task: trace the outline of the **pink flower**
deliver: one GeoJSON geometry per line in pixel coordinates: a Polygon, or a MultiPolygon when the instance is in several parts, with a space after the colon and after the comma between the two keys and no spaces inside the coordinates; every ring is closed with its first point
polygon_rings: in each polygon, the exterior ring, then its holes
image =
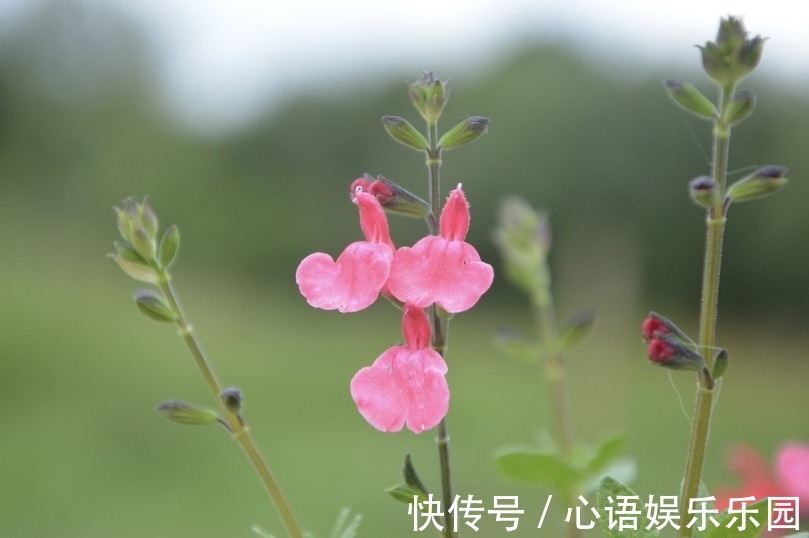
{"type": "Polygon", "coordinates": [[[491,266],[481,261],[478,253],[472,245],[464,242],[469,226],[469,208],[460,184],[450,195],[440,217],[440,236],[428,236],[417,242],[412,248],[404,247],[396,252],[389,278],[388,287],[393,295],[403,302],[424,309],[434,303],[452,314],[470,309],[491,285],[493,278],[493,270],[491,266]]]}
{"type": "Polygon", "coordinates": [[[328,310],[336,309],[341,312],[353,312],[364,309],[373,303],[383,289],[388,278],[395,250],[389,234],[387,220],[380,204],[374,196],[362,191],[361,187],[357,189],[354,201],[359,206],[360,224],[367,241],[350,243],[335,262],[331,256],[324,253],[315,253],[308,256],[301,262],[296,272],[296,281],[302,294],[311,306],[328,310]]]}
{"type": "Polygon", "coordinates": [[[449,389],[445,377],[447,366],[440,354],[430,348],[430,327],[428,318],[422,309],[411,305],[405,305],[402,327],[406,345],[389,348],[376,359],[372,366],[362,368],[353,378],[350,385],[351,393],[361,415],[374,427],[385,432],[400,431],[406,422],[408,428],[415,433],[420,433],[436,426],[447,413],[449,404],[449,389]]]}
{"type": "Polygon", "coordinates": [[[801,514],[809,514],[809,444],[792,442],[781,447],[776,455],[774,471],[767,463],[761,455],[751,447],[743,445],[734,447],[731,452],[728,466],[741,478],[741,484],[736,488],[716,489],[716,509],[723,510],[728,507],[731,498],[754,497],[758,500],[768,497],[797,497],[801,514]]]}

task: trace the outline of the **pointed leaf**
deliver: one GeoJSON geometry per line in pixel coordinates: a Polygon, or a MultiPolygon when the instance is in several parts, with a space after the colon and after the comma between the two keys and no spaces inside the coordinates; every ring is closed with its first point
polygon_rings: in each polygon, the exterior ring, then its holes
{"type": "Polygon", "coordinates": [[[501,451],[495,458],[495,465],[498,471],[502,476],[514,480],[548,487],[557,490],[568,491],[577,486],[583,479],[582,473],[571,465],[559,455],[551,453],[542,453],[534,449],[512,448],[501,451]]]}
{"type": "Polygon", "coordinates": [[[588,337],[593,329],[595,321],[595,311],[588,309],[577,312],[572,318],[561,334],[559,341],[561,351],[567,351],[588,337]]]}
{"type": "Polygon", "coordinates": [[[420,491],[422,495],[426,498],[428,494],[427,488],[424,485],[418,476],[414,466],[413,465],[409,454],[406,456],[403,471],[403,476],[406,485],[411,487],[420,491]]]}
{"type": "Polygon", "coordinates": [[[157,321],[166,322],[173,322],[177,321],[177,315],[167,303],[163,297],[153,290],[147,289],[134,291],[133,297],[140,311],[148,317],[157,321]]]}
{"type": "Polygon", "coordinates": [[[419,489],[403,484],[401,484],[385,490],[394,500],[404,504],[412,504],[415,496],[420,500],[427,500],[428,497],[423,494],[419,489]]]}

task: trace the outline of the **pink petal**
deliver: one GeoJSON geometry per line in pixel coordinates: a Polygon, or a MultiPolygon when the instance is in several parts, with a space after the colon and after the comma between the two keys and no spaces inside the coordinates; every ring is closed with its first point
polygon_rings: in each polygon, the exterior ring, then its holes
{"type": "Polygon", "coordinates": [[[441,236],[445,239],[455,241],[464,241],[469,228],[470,218],[469,206],[459,183],[457,188],[451,192],[449,197],[442,211],[440,218],[440,228],[441,236]]]}
{"type": "Polygon", "coordinates": [[[371,367],[362,368],[351,381],[351,393],[361,415],[374,427],[385,432],[399,431],[405,423],[412,432],[418,433],[435,427],[447,413],[449,404],[449,390],[445,377],[446,365],[440,355],[431,349],[427,349],[414,352],[402,346],[396,346],[383,353],[371,367]]]}
{"type": "Polygon", "coordinates": [[[416,350],[429,348],[431,337],[431,330],[429,320],[423,309],[407,304],[404,309],[402,328],[403,334],[408,347],[412,350],[416,350]]]}
{"type": "Polygon", "coordinates": [[[395,248],[390,237],[387,219],[383,209],[376,197],[359,189],[356,193],[355,201],[359,208],[360,223],[362,231],[369,242],[379,243],[383,243],[387,245],[391,248],[395,248]]]}
{"type": "Polygon", "coordinates": [[[341,312],[354,312],[365,308],[373,303],[387,280],[394,252],[388,245],[366,242],[356,242],[349,245],[338,258],[336,262],[325,253],[315,253],[308,256],[301,262],[296,272],[296,281],[302,294],[311,306],[328,310],[336,309],[341,312]]]}
{"type": "Polygon", "coordinates": [[[396,252],[387,285],[392,294],[402,301],[423,309],[435,303],[448,312],[455,313],[467,310],[473,306],[490,286],[493,280],[493,270],[491,266],[481,261],[478,252],[468,243],[457,241],[448,241],[438,236],[431,236],[422,239],[411,248],[403,247],[396,252]]]}
{"type": "Polygon", "coordinates": [[[798,496],[800,499],[800,505],[805,511],[809,505],[809,444],[793,443],[789,443],[782,447],[776,457],[776,468],[780,481],[790,496],[798,496]]]}

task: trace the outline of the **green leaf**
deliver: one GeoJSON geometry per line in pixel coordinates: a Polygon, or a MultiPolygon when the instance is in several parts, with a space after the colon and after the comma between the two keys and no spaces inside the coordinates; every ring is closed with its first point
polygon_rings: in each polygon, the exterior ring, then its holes
{"type": "Polygon", "coordinates": [[[155,284],[159,281],[159,277],[152,267],[148,266],[143,262],[132,261],[123,255],[113,254],[108,254],[108,257],[112,258],[127,275],[136,280],[143,282],[155,284]]]}
{"type": "Polygon", "coordinates": [[[403,476],[406,485],[419,491],[420,491],[420,496],[427,497],[428,493],[427,489],[418,476],[409,454],[406,456],[403,471],[403,476]]]}
{"type": "Polygon", "coordinates": [[[573,316],[562,332],[559,341],[561,351],[567,351],[584,340],[591,334],[595,321],[595,315],[594,310],[586,309],[578,312],[573,316]]]}
{"type": "MultiPolygon", "coordinates": [[[[767,499],[766,498],[745,507],[751,512],[755,511],[757,513],[746,515],[745,529],[741,530],[742,521],[741,520],[742,514],[731,514],[726,510],[718,515],[716,519],[720,525],[714,526],[709,522],[708,527],[703,534],[703,538],[755,538],[765,531],[769,520],[767,499]],[[750,521],[751,519],[757,522],[758,526],[750,521]],[[731,525],[735,517],[736,521],[731,525]],[[727,528],[729,524],[732,528],[727,528]]],[[[737,510],[741,508],[737,506],[737,510]]]]}
{"type": "Polygon", "coordinates": [[[427,500],[428,497],[419,489],[405,484],[401,484],[385,490],[394,500],[395,500],[404,504],[412,504],[415,496],[420,500],[427,500]]]}
{"type": "Polygon", "coordinates": [[[180,238],[178,229],[176,225],[171,225],[166,231],[162,237],[159,247],[159,262],[161,268],[166,269],[173,263],[179,250],[180,238]]]}
{"type": "Polygon", "coordinates": [[[499,473],[503,476],[514,480],[548,487],[555,490],[568,491],[578,485],[583,480],[583,474],[559,455],[552,453],[544,453],[535,449],[517,448],[511,448],[503,450],[495,456],[495,465],[499,473]]]}
{"type": "Polygon", "coordinates": [[[601,516],[599,522],[604,535],[613,538],[657,538],[660,533],[656,528],[646,529],[651,524],[645,514],[640,497],[629,487],[611,477],[605,477],[601,480],[597,494],[596,507],[598,512],[601,516]],[[619,497],[633,497],[637,499],[636,507],[642,512],[635,517],[637,530],[619,530],[620,525],[616,524],[612,529],[608,528],[610,524],[609,512],[614,510],[619,497]]]}
{"type": "Polygon", "coordinates": [[[673,101],[683,109],[703,119],[714,119],[718,117],[718,112],[714,104],[691,83],[668,79],[664,81],[664,85],[669,96],[673,101]]]}
{"type": "Polygon", "coordinates": [[[399,143],[416,150],[423,151],[429,149],[429,144],[427,140],[413,125],[403,118],[396,116],[383,116],[382,120],[385,129],[390,136],[399,143]]]}
{"type": "Polygon", "coordinates": [[[439,140],[438,145],[444,150],[454,149],[473,141],[484,135],[487,131],[489,120],[483,117],[475,116],[464,120],[445,133],[439,140]]]}
{"type": "Polygon", "coordinates": [[[584,472],[588,477],[596,474],[602,471],[606,468],[618,458],[624,450],[626,442],[625,438],[621,436],[616,436],[606,440],[597,448],[595,453],[592,457],[586,464],[584,468],[584,472]]]}

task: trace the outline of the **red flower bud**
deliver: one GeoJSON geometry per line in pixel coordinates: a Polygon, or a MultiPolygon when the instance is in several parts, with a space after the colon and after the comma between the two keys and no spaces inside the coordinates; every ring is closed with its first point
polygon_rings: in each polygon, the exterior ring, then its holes
{"type": "Polygon", "coordinates": [[[670,360],[676,355],[676,351],[673,346],[662,340],[654,337],[649,343],[648,348],[648,356],[651,361],[658,364],[662,364],[670,360]]]}
{"type": "Polygon", "coordinates": [[[651,340],[661,334],[668,334],[670,331],[668,326],[660,318],[653,314],[652,314],[644,320],[642,326],[643,336],[646,341],[651,340]]]}

